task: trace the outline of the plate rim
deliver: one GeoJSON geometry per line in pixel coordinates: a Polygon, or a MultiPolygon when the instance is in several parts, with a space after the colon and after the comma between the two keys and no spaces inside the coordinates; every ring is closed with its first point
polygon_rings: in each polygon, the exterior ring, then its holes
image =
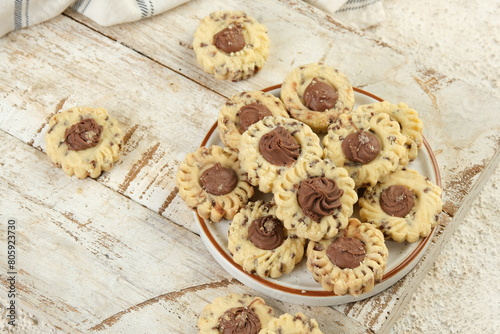
{"type": "MultiPolygon", "coordinates": [[[[215,239],[208,227],[207,222],[195,212],[199,225],[202,229],[206,238],[212,244],[219,255],[235,269],[256,283],[277,291],[303,297],[345,297],[345,295],[340,295],[336,294],[332,291],[299,289],[277,284],[265,278],[244,271],[242,267],[234,261],[230,255],[223,249],[215,239]]],[[[433,227],[429,235],[421,239],[416,247],[402,262],[392,269],[384,274],[381,281],[377,282],[376,286],[388,281],[405,269],[410,264],[418,258],[424,255],[422,252],[434,235],[437,227],[433,227]]],[[[424,136],[422,136],[424,145],[430,158],[436,180],[435,183],[440,187],[442,187],[441,177],[437,160],[430,145],[424,136]]],[[[200,147],[205,146],[217,128],[218,121],[216,120],[201,142],[200,147]]],[[[377,101],[381,102],[385,100],[376,95],[359,88],[353,87],[353,91],[367,96],[377,101]]],[[[281,88],[281,84],[278,84],[262,89],[263,92],[269,92],[281,88]]],[[[351,296],[356,300],[362,299],[363,294],[359,296],[351,296]]],[[[398,279],[382,290],[380,292],[396,283],[398,279]]],[[[418,262],[415,262],[414,266],[408,269],[409,272],[418,262]]],[[[407,273],[403,273],[402,279],[407,273]]]]}

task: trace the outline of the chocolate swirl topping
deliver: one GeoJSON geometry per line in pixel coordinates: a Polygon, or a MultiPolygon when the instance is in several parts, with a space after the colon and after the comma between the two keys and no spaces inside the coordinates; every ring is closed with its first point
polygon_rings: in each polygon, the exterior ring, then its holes
{"type": "Polygon", "coordinates": [[[205,190],[207,192],[214,195],[223,195],[228,193],[232,191],[236,186],[238,182],[238,177],[236,173],[233,169],[229,168],[222,167],[221,163],[217,163],[211,167],[205,170],[202,174],[199,179],[200,183],[205,190]]]}
{"type": "Polygon", "coordinates": [[[299,205],[302,209],[304,215],[310,218],[314,221],[319,221],[322,217],[333,214],[335,210],[341,207],[340,199],[343,194],[343,190],[339,188],[335,181],[324,177],[315,177],[313,178],[305,179],[300,182],[297,192],[297,198],[299,205]]]}
{"type": "Polygon", "coordinates": [[[101,136],[103,127],[97,124],[95,120],[91,118],[88,118],[74,124],[69,128],[65,132],[65,141],[67,145],[70,150],[77,151],[84,150],[89,148],[94,147],[99,143],[101,136]]]}
{"type": "Polygon", "coordinates": [[[332,244],[327,248],[326,252],[328,257],[332,262],[334,264],[342,269],[349,268],[354,268],[358,267],[365,257],[366,251],[363,243],[358,239],[350,237],[341,236],[334,240],[332,244]]]}
{"type": "Polygon", "coordinates": [[[342,142],[342,150],[346,157],[349,161],[358,163],[362,164],[366,164],[374,160],[378,155],[380,151],[380,143],[377,137],[373,134],[367,131],[360,130],[354,133],[349,134],[342,142]]]}
{"type": "Polygon", "coordinates": [[[324,111],[333,108],[337,102],[338,98],[338,94],[336,90],[331,86],[323,82],[318,80],[318,78],[314,78],[304,91],[303,96],[306,107],[312,110],[317,111],[324,111]]]}
{"type": "Polygon", "coordinates": [[[214,35],[214,43],[217,48],[222,51],[227,53],[231,53],[239,51],[243,49],[246,44],[245,39],[242,33],[242,28],[241,24],[237,23],[231,23],[229,26],[214,35]]]}
{"type": "Polygon", "coordinates": [[[383,190],[380,196],[380,205],[383,211],[392,216],[403,218],[411,211],[414,206],[414,194],[411,190],[404,186],[400,185],[393,185],[383,190]]]}
{"type": "Polygon", "coordinates": [[[261,325],[260,320],[257,314],[248,307],[236,307],[227,310],[219,319],[218,327],[219,333],[226,334],[257,334],[261,329],[261,325]]]}
{"type": "Polygon", "coordinates": [[[248,231],[248,237],[251,242],[257,247],[264,250],[271,250],[275,249],[281,245],[286,238],[283,223],[278,219],[271,215],[260,217],[252,221],[248,231]]]}
{"type": "Polygon", "coordinates": [[[296,161],[300,154],[300,146],[293,136],[282,126],[278,126],[273,130],[262,136],[259,142],[259,150],[263,157],[270,163],[277,166],[290,166],[296,161]]]}
{"type": "Polygon", "coordinates": [[[245,132],[249,126],[263,119],[264,117],[273,115],[265,105],[255,102],[244,106],[240,108],[239,119],[239,123],[240,133],[245,132]]]}

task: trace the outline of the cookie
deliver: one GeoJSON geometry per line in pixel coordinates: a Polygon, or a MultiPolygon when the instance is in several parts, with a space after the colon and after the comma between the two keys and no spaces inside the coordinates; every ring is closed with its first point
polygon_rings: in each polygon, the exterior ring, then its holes
{"type": "Polygon", "coordinates": [[[320,334],[324,333],[319,329],[319,326],[316,320],[308,317],[300,312],[293,315],[287,313],[283,314],[278,318],[274,318],[268,322],[265,329],[261,330],[259,334],[278,334],[282,333],[291,334],[320,334]]]}
{"type": "Polygon", "coordinates": [[[252,17],[241,11],[216,11],[203,18],[194,34],[193,47],[197,61],[205,72],[214,75],[215,79],[237,81],[249,78],[261,70],[268,58],[270,45],[267,28],[252,17]]]}
{"type": "Polygon", "coordinates": [[[226,147],[238,148],[241,136],[241,134],[247,130],[249,126],[267,116],[277,116],[288,117],[288,114],[282,101],[278,98],[270,93],[259,91],[245,91],[232,96],[224,105],[219,112],[218,123],[218,130],[221,140],[226,147]]]}
{"type": "Polygon", "coordinates": [[[258,201],[256,202],[251,202],[237,214],[235,216],[230,225],[228,235],[228,249],[232,255],[234,261],[240,265],[246,272],[263,277],[268,277],[277,278],[285,274],[290,273],[295,266],[303,257],[306,240],[298,237],[292,232],[285,229],[282,222],[275,215],[276,208],[274,202],[268,202],[258,201]]]}
{"type": "Polygon", "coordinates": [[[399,166],[401,160],[407,159],[406,138],[401,132],[398,123],[390,118],[387,113],[367,113],[363,112],[342,115],[330,125],[327,135],[323,139],[324,157],[333,160],[335,165],[344,167],[355,182],[357,188],[375,185],[380,178],[396,170],[399,166]]]}
{"type": "Polygon", "coordinates": [[[334,165],[330,160],[325,160],[315,157],[308,160],[303,160],[297,163],[294,168],[284,173],[276,182],[274,189],[274,199],[277,205],[276,216],[283,221],[285,227],[293,231],[300,237],[316,241],[325,238],[331,238],[337,235],[338,231],[347,227],[348,219],[353,213],[353,207],[358,199],[354,186],[354,182],[345,169],[334,165]]]}
{"type": "Polygon", "coordinates": [[[417,111],[409,107],[406,103],[393,104],[386,101],[376,103],[361,105],[356,109],[356,112],[373,113],[381,113],[379,112],[387,113],[391,118],[399,123],[402,134],[407,137],[405,145],[408,151],[407,160],[406,157],[401,161],[401,165],[406,165],[411,161],[415,160],[418,155],[418,152],[423,143],[423,123],[419,117],[417,111]]]}
{"type": "Polygon", "coordinates": [[[438,216],[442,209],[441,188],[415,170],[400,168],[396,171],[386,176],[375,187],[366,189],[359,201],[360,209],[360,216],[362,220],[372,224],[378,228],[389,238],[397,242],[414,242],[430,234],[431,230],[438,223],[438,216]]]}
{"type": "Polygon", "coordinates": [[[274,311],[270,306],[266,305],[264,300],[259,297],[255,297],[245,294],[241,295],[235,293],[231,293],[226,296],[214,299],[212,303],[205,306],[200,315],[198,322],[198,329],[200,334],[238,333],[249,333],[256,334],[265,327],[270,320],[274,318],[274,311]]]}
{"type": "Polygon", "coordinates": [[[322,151],[319,138],[307,125],[292,118],[278,117],[269,116],[250,126],[241,136],[239,148],[239,157],[243,171],[247,174],[249,182],[254,186],[258,186],[261,191],[265,193],[271,192],[274,184],[279,175],[304,160],[308,160],[322,156],[322,151]]]}
{"type": "Polygon", "coordinates": [[[120,157],[123,135],[116,119],[109,116],[107,111],[102,108],[74,107],[65,111],[58,113],[51,117],[48,130],[45,137],[46,145],[46,153],[57,167],[61,167],[68,176],[74,175],[81,179],[88,177],[96,178],[104,171],[109,171],[120,157]]]}
{"type": "Polygon", "coordinates": [[[324,64],[312,63],[294,68],[285,78],[281,88],[281,98],[292,117],[309,125],[315,132],[322,133],[326,132],[329,125],[341,114],[352,111],[355,102],[353,89],[347,77],[337,69],[324,64]]]}
{"type": "Polygon", "coordinates": [[[357,219],[351,218],[347,227],[334,238],[317,241],[310,241],[307,247],[307,267],[316,281],[320,283],[325,290],[332,291],[337,295],[349,294],[355,296],[371,291],[376,283],[382,279],[388,256],[388,252],[382,232],[373,225],[368,223],[362,223],[357,219]]]}
{"type": "Polygon", "coordinates": [[[240,167],[236,150],[217,146],[206,147],[202,146],[195,152],[186,155],[184,162],[180,164],[177,174],[176,179],[179,190],[179,195],[186,203],[190,207],[196,210],[200,217],[205,219],[209,219],[213,222],[218,222],[224,219],[232,219],[242,206],[246,204],[254,192],[254,188],[248,183],[240,167]]]}

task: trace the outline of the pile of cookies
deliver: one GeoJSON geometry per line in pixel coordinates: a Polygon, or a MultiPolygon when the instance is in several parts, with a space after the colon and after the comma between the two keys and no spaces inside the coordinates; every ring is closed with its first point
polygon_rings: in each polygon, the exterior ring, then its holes
{"type": "Polygon", "coordinates": [[[198,321],[198,326],[199,332],[204,334],[235,333],[253,333],[264,334],[287,333],[316,334],[323,334],[320,329],[316,320],[308,317],[304,314],[299,312],[293,315],[287,313],[275,318],[273,308],[267,305],[263,299],[246,294],[242,295],[231,293],[225,296],[216,298],[211,304],[206,305],[202,311],[198,321]]]}
{"type": "Polygon", "coordinates": [[[339,295],[351,294],[355,296],[372,290],[375,284],[382,279],[389,253],[384,239],[391,239],[397,242],[414,242],[428,235],[436,224],[441,210],[441,189],[427,178],[407,166],[416,158],[423,143],[422,124],[416,111],[403,104],[394,105],[386,101],[354,107],[354,92],[347,77],[336,69],[325,64],[313,63],[295,67],[284,79],[279,97],[263,91],[242,92],[230,97],[220,110],[216,128],[224,146],[201,147],[188,155],[179,168],[177,176],[179,196],[202,217],[216,223],[230,219],[227,248],[236,263],[249,273],[264,277],[276,278],[292,272],[295,266],[304,258],[313,278],[326,290],[339,295]],[[354,218],[358,212],[360,219],[354,218]]]}
{"type": "MultiPolygon", "coordinates": [[[[176,179],[180,197],[203,218],[215,224],[230,223],[227,248],[235,261],[246,272],[263,277],[278,278],[291,272],[304,258],[313,278],[326,290],[339,295],[359,295],[370,291],[382,279],[388,258],[386,238],[399,242],[415,242],[428,235],[437,223],[442,207],[440,188],[408,165],[416,159],[423,144],[423,125],[415,110],[402,103],[396,105],[386,101],[363,105],[354,109],[355,95],[349,79],[337,69],[326,64],[312,63],[293,68],[283,81],[279,97],[264,91],[245,91],[232,96],[220,109],[216,127],[223,146],[202,147],[188,155],[179,167],[176,179]]],[[[110,170],[120,155],[123,135],[115,120],[104,109],[75,107],[51,117],[46,138],[48,156],[69,175],[97,177],[104,171],[110,170]]],[[[200,66],[217,79],[237,81],[249,78],[262,69],[268,57],[270,44],[266,28],[244,12],[220,11],[203,18],[194,36],[193,48],[200,66]]],[[[321,333],[314,319],[309,319],[301,313],[274,318],[274,312],[261,298],[232,294],[217,299],[203,310],[198,325],[201,333],[233,332],[237,329],[249,327],[252,333],[278,333],[293,330],[302,333],[321,333]]]]}

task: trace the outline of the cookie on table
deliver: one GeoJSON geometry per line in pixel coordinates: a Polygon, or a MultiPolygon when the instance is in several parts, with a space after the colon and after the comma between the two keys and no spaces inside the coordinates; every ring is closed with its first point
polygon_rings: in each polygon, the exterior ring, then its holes
{"type": "Polygon", "coordinates": [[[318,63],[312,63],[294,68],[285,78],[281,90],[281,97],[289,112],[292,117],[307,124],[316,132],[322,133],[326,132],[329,125],[341,114],[352,111],[355,102],[353,89],[349,80],[346,76],[337,69],[327,65],[318,63]]]}
{"type": "Polygon", "coordinates": [[[270,93],[259,91],[245,91],[232,96],[224,105],[219,112],[218,123],[218,130],[221,140],[227,147],[238,148],[241,136],[241,134],[247,130],[249,126],[253,124],[267,116],[277,116],[288,117],[288,114],[282,101],[278,98],[270,93]]]}
{"type": "Polygon", "coordinates": [[[88,177],[96,178],[104,171],[109,171],[120,157],[123,135],[116,119],[109,116],[107,111],[102,108],[74,107],[50,117],[48,132],[45,137],[46,145],[46,152],[56,166],[61,167],[68,176],[74,175],[81,179],[88,177]]]}
{"type": "Polygon", "coordinates": [[[398,123],[390,118],[386,113],[357,113],[343,114],[331,124],[326,135],[323,139],[324,157],[332,160],[338,166],[344,167],[355,182],[357,188],[368,186],[374,186],[380,178],[396,170],[399,166],[401,160],[407,159],[406,138],[401,132],[398,123]]]}
{"type": "Polygon", "coordinates": [[[184,162],[180,164],[177,174],[176,180],[179,190],[179,195],[186,203],[190,207],[197,210],[197,212],[203,219],[209,219],[213,222],[218,222],[224,219],[232,219],[242,206],[246,204],[254,192],[254,188],[248,183],[240,167],[236,150],[229,148],[223,148],[219,146],[204,147],[204,146],[186,156],[184,162]]]}
{"type": "Polygon", "coordinates": [[[262,330],[259,334],[278,334],[282,333],[291,334],[324,334],[319,328],[319,326],[316,320],[308,317],[300,312],[293,315],[287,313],[283,314],[278,318],[274,318],[268,322],[266,328],[262,330]]]}
{"type": "Polygon", "coordinates": [[[286,228],[292,230],[300,237],[316,241],[325,238],[331,238],[347,226],[349,217],[353,214],[353,207],[358,199],[357,193],[354,189],[355,183],[344,168],[336,167],[333,162],[315,157],[308,160],[299,161],[294,168],[284,173],[276,182],[274,189],[274,199],[277,205],[276,216],[283,221],[286,228]]]}
{"type": "Polygon", "coordinates": [[[338,295],[349,294],[355,296],[371,291],[376,283],[382,279],[388,256],[388,252],[382,232],[373,225],[368,223],[361,223],[357,218],[351,218],[346,229],[342,231],[334,238],[317,241],[310,241],[307,247],[307,267],[312,274],[314,279],[321,284],[326,291],[332,291],[338,295]]]}
{"type": "Polygon", "coordinates": [[[240,333],[245,333],[258,334],[260,330],[264,328],[270,320],[274,318],[274,311],[270,306],[266,305],[264,300],[259,297],[254,297],[247,294],[242,295],[234,293],[214,299],[212,303],[205,306],[200,315],[198,322],[198,329],[200,334],[240,333]]]}
{"type": "Polygon", "coordinates": [[[418,171],[404,168],[399,169],[383,178],[375,187],[367,189],[359,200],[360,210],[360,216],[362,220],[372,224],[378,228],[389,238],[397,242],[414,242],[430,234],[432,228],[437,225],[439,215],[442,209],[441,188],[422,175],[418,171]]]}
{"type": "Polygon", "coordinates": [[[407,139],[405,144],[408,150],[408,159],[401,161],[401,165],[406,165],[411,161],[415,160],[418,155],[418,152],[423,143],[423,123],[419,117],[417,111],[409,107],[406,103],[393,104],[387,101],[383,101],[376,103],[361,105],[356,109],[356,112],[373,113],[378,113],[383,112],[388,114],[391,118],[399,123],[402,134],[406,136],[407,139]]]}
{"type": "Polygon", "coordinates": [[[193,48],[198,62],[205,72],[213,75],[216,79],[236,81],[249,78],[261,70],[268,58],[270,43],[266,27],[254,18],[241,11],[215,11],[202,19],[194,35],[193,48]]]}
{"type": "Polygon", "coordinates": [[[298,237],[292,232],[287,230],[276,216],[275,212],[276,208],[274,202],[268,202],[258,201],[256,202],[251,202],[237,213],[230,224],[228,235],[228,249],[232,255],[234,261],[240,265],[247,272],[263,277],[268,277],[277,278],[292,271],[295,266],[303,257],[306,240],[298,237]]]}
{"type": "Polygon", "coordinates": [[[241,136],[239,148],[239,156],[241,167],[248,177],[249,182],[254,186],[258,186],[261,191],[265,193],[271,192],[275,182],[279,175],[302,161],[317,158],[322,156],[322,151],[319,138],[306,124],[291,118],[269,116],[250,126],[241,136]]]}

